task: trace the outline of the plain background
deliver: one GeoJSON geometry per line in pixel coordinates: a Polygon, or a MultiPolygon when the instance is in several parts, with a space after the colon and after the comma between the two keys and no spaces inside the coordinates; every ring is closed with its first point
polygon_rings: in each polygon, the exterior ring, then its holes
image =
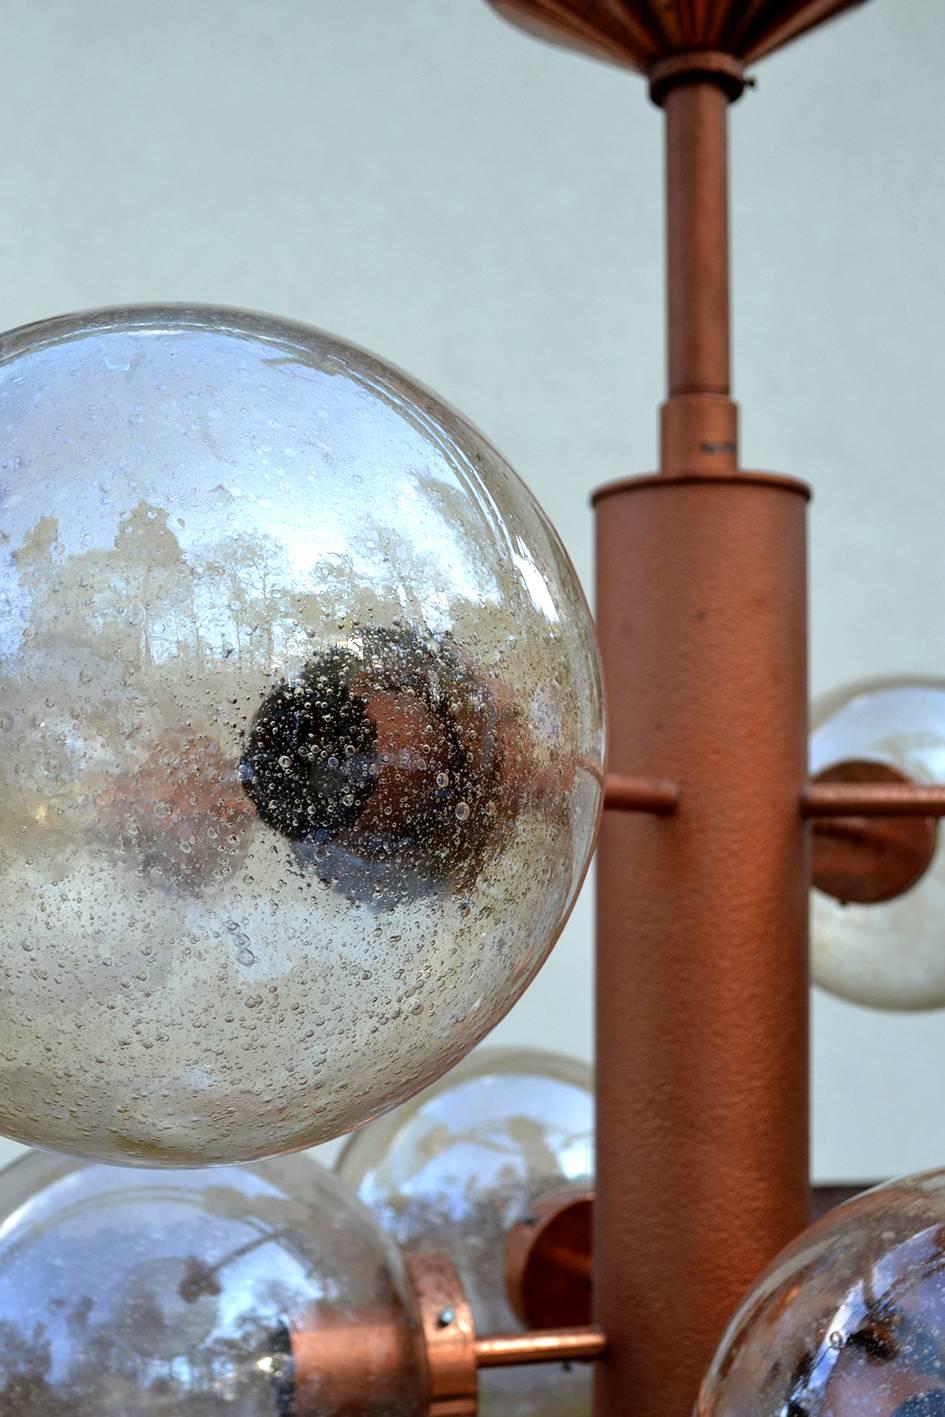
{"type": "MultiPolygon", "coordinates": [[[[0,77],[5,140],[0,151],[0,328],[85,306],[152,300],[212,301],[262,309],[324,326],[398,363],[464,410],[507,454],[556,522],[587,585],[591,567],[590,489],[609,478],[653,468],[663,379],[660,120],[638,78],[525,38],[474,0],[6,0],[0,77]]],[[[759,67],[759,87],[733,110],[736,392],[743,407],[744,465],[800,475],[816,484],[812,534],[813,686],[816,692],[877,672],[945,673],[945,406],[943,375],[945,200],[941,76],[945,63],[945,9],[939,0],[876,0],[759,67]]],[[[945,1014],[888,1017],[817,997],[814,1008],[815,1169],[819,1178],[870,1177],[945,1164],[945,1014]]],[[[591,1054],[590,890],[542,975],[492,1039],[591,1054]]]]}

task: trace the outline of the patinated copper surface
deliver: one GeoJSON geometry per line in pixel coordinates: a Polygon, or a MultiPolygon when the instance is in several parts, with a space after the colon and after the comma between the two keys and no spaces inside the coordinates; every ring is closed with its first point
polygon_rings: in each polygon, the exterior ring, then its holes
{"type": "MultiPolygon", "coordinates": [[[[934,857],[937,839],[937,824],[933,818],[912,816],[880,817],[863,815],[816,819],[813,826],[812,880],[817,888],[843,902],[876,903],[894,898],[908,890],[921,879],[934,857]]],[[[814,779],[815,786],[829,785],[912,786],[904,774],[890,766],[873,761],[852,759],[827,768],[814,779]]]]}
{"type": "Polygon", "coordinates": [[[748,62],[756,61],[817,25],[854,6],[862,0],[488,0],[505,18],[545,39],[645,73],[659,60],[678,51],[706,49],[724,51],[748,62]]]}

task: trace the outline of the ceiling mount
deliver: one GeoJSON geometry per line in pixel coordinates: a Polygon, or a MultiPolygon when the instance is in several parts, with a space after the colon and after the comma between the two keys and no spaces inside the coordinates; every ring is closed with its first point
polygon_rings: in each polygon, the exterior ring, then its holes
{"type": "Polygon", "coordinates": [[[859,3],[863,0],[487,0],[509,21],[559,45],[576,49],[646,74],[659,62],[688,51],[710,50],[728,54],[746,64],[757,61],[818,25],[859,3]]]}

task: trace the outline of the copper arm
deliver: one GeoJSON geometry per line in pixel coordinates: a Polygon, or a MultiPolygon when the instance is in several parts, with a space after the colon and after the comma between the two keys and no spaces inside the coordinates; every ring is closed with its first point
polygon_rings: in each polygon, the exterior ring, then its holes
{"type": "Polygon", "coordinates": [[[874,783],[809,783],[802,794],[801,807],[803,815],[810,818],[854,816],[893,817],[945,817],[945,786],[927,786],[909,782],[901,783],[878,782],[874,783]]]}
{"type": "Polygon", "coordinates": [[[528,1332],[520,1334],[497,1334],[476,1339],[476,1364],[481,1368],[528,1364],[595,1360],[603,1356],[606,1346],[605,1335],[593,1325],[579,1328],[528,1332]]]}
{"type": "Polygon", "coordinates": [[[676,810],[680,799],[680,790],[675,783],[662,779],[641,778],[617,774],[607,774],[605,781],[605,809],[638,812],[659,815],[670,815],[676,810]]]}

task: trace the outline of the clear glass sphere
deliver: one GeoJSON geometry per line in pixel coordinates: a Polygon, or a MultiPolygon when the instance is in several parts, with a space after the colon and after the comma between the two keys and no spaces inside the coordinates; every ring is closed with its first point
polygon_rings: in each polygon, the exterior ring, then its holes
{"type": "Polygon", "coordinates": [[[890,1182],[834,1210],[783,1251],[747,1299],[733,1321],[703,1385],[696,1417],[942,1417],[945,1412],[945,1171],[890,1182]]]}
{"type": "MultiPolygon", "coordinates": [[[[935,855],[927,871],[911,889],[887,903],[844,904],[816,890],[812,896],[812,965],[814,982],[845,999],[878,1008],[914,1010],[945,1007],[945,848],[940,831],[935,855]]],[[[810,754],[812,774],[849,759],[871,760],[897,769],[914,781],[925,784],[945,783],[945,680],[887,678],[854,684],[820,698],[813,706],[810,754]]]]}
{"type": "MultiPolygon", "coordinates": [[[[533,1049],[480,1049],[423,1094],[351,1136],[335,1167],[401,1247],[410,1252],[437,1251],[450,1256],[462,1281],[479,1333],[521,1331],[522,1325],[510,1305],[505,1269],[505,1240],[512,1228],[524,1220],[538,1198],[591,1188],[594,1175],[594,1105],[592,1069],[575,1059],[533,1049]]],[[[583,1417],[591,1408],[590,1366],[577,1364],[568,1371],[540,1366],[499,1369],[480,1372],[480,1411],[488,1417],[583,1417]]]]}
{"type": "Polygon", "coordinates": [[[556,535],[523,484],[471,426],[406,377],[362,352],[309,328],[234,311],[178,307],[106,311],[34,324],[0,339],[0,936],[0,1130],[19,1140],[99,1159],[152,1166],[226,1163],[306,1146],[338,1134],[414,1093],[462,1057],[507,1011],[543,962],[572,905],[590,855],[601,799],[602,701],[592,624],[577,578],[556,535]]]}
{"type": "Polygon", "coordinates": [[[16,1417],[302,1417],[305,1412],[345,1417],[355,1410],[367,1417],[420,1417],[426,1409],[425,1381],[414,1348],[415,1315],[398,1253],[367,1212],[333,1176],[308,1158],[281,1159],[248,1167],[171,1172],[107,1167],[33,1152],[0,1173],[0,1412],[16,1417]],[[340,1334],[358,1345],[361,1358],[354,1407],[349,1369],[338,1363],[340,1334]],[[380,1340],[397,1360],[373,1368],[368,1356],[380,1340]]]}

